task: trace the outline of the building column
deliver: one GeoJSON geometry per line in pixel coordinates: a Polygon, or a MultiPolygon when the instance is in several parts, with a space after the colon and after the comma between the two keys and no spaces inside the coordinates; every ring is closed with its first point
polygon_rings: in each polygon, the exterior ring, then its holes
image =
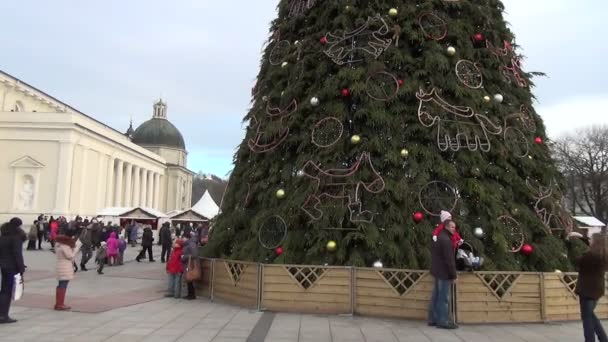
{"type": "MultiPolygon", "coordinates": [[[[85,199],[85,194],[86,180],[88,176],[88,162],[89,148],[82,146],[83,151],[82,158],[82,166],[80,171],[81,177],[80,176],[79,193],[78,214],[85,214],[84,210],[85,210],[84,206],[85,202],[84,197],[85,199]]],[[[88,189],[89,191],[92,189],[88,189]]]]}
{"type": "Polygon", "coordinates": [[[71,188],[72,172],[74,152],[73,145],[71,142],[60,142],[59,157],[59,163],[56,187],[55,200],[55,209],[53,210],[53,214],[58,215],[68,215],[71,188]]]}
{"type": "Polygon", "coordinates": [[[129,162],[126,166],[125,195],[125,199],[124,203],[126,207],[131,207],[132,205],[132,179],[133,165],[129,162]]]}
{"type": "Polygon", "coordinates": [[[108,156],[108,161],[106,179],[106,190],[105,207],[114,207],[114,202],[113,200],[114,196],[114,180],[115,176],[114,169],[115,160],[112,156],[108,156]]]}
{"type": "Polygon", "coordinates": [[[117,166],[115,190],[115,207],[122,207],[122,197],[123,193],[122,189],[123,185],[123,172],[124,162],[121,160],[117,160],[117,166]]]}
{"type": "Polygon", "coordinates": [[[140,176],[141,170],[138,166],[134,166],[133,168],[134,172],[134,178],[133,201],[132,205],[135,207],[139,207],[140,206],[141,194],[141,180],[140,176]]]}
{"type": "Polygon", "coordinates": [[[103,209],[105,206],[105,193],[104,189],[106,186],[106,175],[103,170],[105,165],[107,170],[107,164],[106,166],[107,161],[103,154],[98,154],[98,160],[99,164],[97,168],[94,173],[97,180],[96,197],[95,210],[99,211],[99,209],[103,209]]]}
{"type": "Polygon", "coordinates": [[[140,171],[142,172],[141,176],[142,178],[141,193],[141,197],[140,206],[142,207],[146,207],[147,203],[147,188],[148,190],[147,181],[147,170],[143,169],[140,171]]]}
{"type": "Polygon", "coordinates": [[[147,206],[148,208],[152,208],[153,204],[154,190],[154,174],[152,171],[148,171],[148,180],[147,199],[147,206]]]}
{"type": "Polygon", "coordinates": [[[158,210],[159,206],[160,185],[160,174],[156,173],[154,175],[155,183],[154,194],[153,207],[158,210]]]}

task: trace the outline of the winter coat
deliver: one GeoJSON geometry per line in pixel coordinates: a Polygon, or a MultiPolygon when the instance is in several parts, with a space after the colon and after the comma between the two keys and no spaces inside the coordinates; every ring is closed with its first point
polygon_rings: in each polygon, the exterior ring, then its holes
{"type": "Polygon", "coordinates": [[[170,247],[172,244],[172,239],[171,232],[169,226],[165,225],[163,225],[159,232],[159,238],[162,245],[166,247],[170,247]]]}
{"type": "Polygon", "coordinates": [[[183,250],[181,244],[179,244],[173,248],[166,266],[166,269],[169,274],[179,274],[184,272],[184,266],[182,262],[182,256],[183,250]]]}
{"type": "Polygon", "coordinates": [[[52,221],[50,224],[50,240],[55,240],[59,232],[59,222],[57,221],[52,221]]]}
{"type": "Polygon", "coordinates": [[[107,246],[101,246],[97,249],[96,256],[96,260],[98,263],[103,262],[105,262],[105,260],[107,257],[107,246]]]}
{"type": "Polygon", "coordinates": [[[73,264],[77,254],[79,251],[81,244],[80,242],[76,245],[73,239],[69,237],[63,235],[59,235],[56,239],[57,244],[55,248],[55,252],[57,257],[56,272],[57,280],[72,280],[74,276],[73,264]]]}
{"type": "Polygon", "coordinates": [[[28,234],[28,240],[33,241],[37,240],[38,231],[37,224],[36,226],[35,224],[31,226],[29,231],[28,234]]]}
{"type": "Polygon", "coordinates": [[[9,235],[7,236],[0,236],[0,268],[1,270],[17,274],[15,273],[25,273],[25,268],[23,256],[22,245],[20,237],[13,235],[9,235]]]}
{"type": "Polygon", "coordinates": [[[127,241],[124,239],[120,239],[119,242],[118,249],[120,254],[123,254],[127,247],[127,241]]]}
{"type": "MultiPolygon", "coordinates": [[[[457,230],[452,235],[451,239],[454,250],[457,250],[463,241],[464,242],[457,230]]],[[[436,238],[444,229],[444,224],[442,223],[437,226],[433,233],[433,238],[436,242],[436,238]]]]}
{"type": "Polygon", "coordinates": [[[93,242],[93,236],[92,238],[93,233],[92,229],[92,225],[90,225],[82,230],[80,234],[79,239],[83,246],[89,248],[92,246],[93,242]]]}
{"type": "Polygon", "coordinates": [[[100,235],[101,241],[107,242],[108,239],[110,235],[110,227],[103,227],[100,235]]]}
{"type": "Polygon", "coordinates": [[[183,248],[182,259],[183,262],[187,262],[189,257],[198,257],[199,255],[198,244],[198,240],[196,236],[195,236],[191,238],[186,242],[185,243],[183,248]]]}
{"type": "Polygon", "coordinates": [[[142,247],[152,247],[154,239],[152,230],[149,228],[145,228],[143,233],[142,240],[142,247]]]}
{"type": "Polygon", "coordinates": [[[608,267],[602,257],[590,252],[587,252],[576,261],[579,269],[579,276],[577,281],[576,292],[579,296],[596,300],[599,300],[605,293],[605,272],[608,267]]]}
{"type": "Polygon", "coordinates": [[[452,235],[446,228],[438,234],[437,241],[431,244],[431,255],[432,259],[431,266],[431,273],[436,279],[447,280],[453,280],[457,278],[454,249],[452,243],[452,235]]]}
{"type": "Polygon", "coordinates": [[[116,233],[114,232],[113,231],[107,241],[107,253],[108,257],[114,257],[118,255],[119,249],[118,251],[119,245],[119,241],[116,237],[116,233]]]}
{"type": "Polygon", "coordinates": [[[137,240],[138,236],[138,230],[139,230],[137,225],[133,225],[130,230],[129,235],[130,240],[135,241],[137,240]]]}

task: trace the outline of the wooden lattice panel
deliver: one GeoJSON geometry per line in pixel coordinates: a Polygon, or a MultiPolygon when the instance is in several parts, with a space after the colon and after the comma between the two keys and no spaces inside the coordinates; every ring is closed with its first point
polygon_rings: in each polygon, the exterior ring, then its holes
{"type": "Polygon", "coordinates": [[[578,275],[572,274],[565,274],[560,276],[560,279],[572,295],[576,298],[578,298],[578,296],[575,291],[576,291],[576,287],[578,280],[578,275]]]}
{"type": "Polygon", "coordinates": [[[503,300],[513,287],[519,279],[521,275],[519,274],[493,273],[486,273],[482,274],[478,274],[478,276],[482,281],[492,292],[499,300],[503,300]]]}
{"type": "Polygon", "coordinates": [[[312,288],[325,274],[327,270],[325,268],[317,267],[306,267],[288,266],[284,267],[284,268],[295,282],[302,288],[305,290],[312,288]]]}
{"type": "Polygon", "coordinates": [[[428,273],[423,271],[377,271],[378,275],[392,288],[395,293],[402,297],[407,295],[428,273]]]}
{"type": "Polygon", "coordinates": [[[239,282],[241,278],[241,276],[245,271],[247,267],[247,265],[242,263],[233,262],[229,262],[227,261],[224,263],[230,275],[233,285],[236,286],[239,282]]]}

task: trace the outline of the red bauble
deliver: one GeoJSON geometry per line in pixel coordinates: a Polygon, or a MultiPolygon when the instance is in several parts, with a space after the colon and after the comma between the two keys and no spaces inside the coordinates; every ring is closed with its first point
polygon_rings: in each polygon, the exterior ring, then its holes
{"type": "Polygon", "coordinates": [[[345,98],[350,96],[350,90],[347,88],[343,88],[345,89],[342,89],[341,93],[342,97],[344,97],[345,98]]]}
{"type": "Polygon", "coordinates": [[[327,37],[323,36],[325,37],[321,37],[320,39],[320,43],[324,45],[328,43],[328,41],[327,37]]]}
{"type": "Polygon", "coordinates": [[[534,252],[534,248],[533,246],[529,244],[524,244],[521,250],[521,253],[526,256],[531,256],[534,252]]]}
{"type": "Polygon", "coordinates": [[[404,85],[404,80],[400,79],[398,80],[398,84],[400,87],[404,85]]]}
{"type": "Polygon", "coordinates": [[[413,216],[413,218],[414,222],[419,223],[423,221],[424,217],[423,213],[421,212],[415,212],[413,216]]]}
{"type": "Polygon", "coordinates": [[[275,250],[275,254],[278,256],[282,255],[284,251],[285,250],[281,247],[277,247],[275,250]]]}
{"type": "Polygon", "coordinates": [[[473,36],[473,40],[477,43],[480,43],[484,41],[484,35],[482,33],[478,33],[473,36]]]}
{"type": "Polygon", "coordinates": [[[535,141],[535,143],[539,145],[543,144],[543,138],[539,136],[540,137],[536,137],[534,141],[535,141]]]}

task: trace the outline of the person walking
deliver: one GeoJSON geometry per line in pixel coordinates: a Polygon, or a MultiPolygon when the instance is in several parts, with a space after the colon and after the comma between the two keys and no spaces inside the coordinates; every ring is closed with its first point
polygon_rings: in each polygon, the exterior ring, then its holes
{"type": "Polygon", "coordinates": [[[45,220],[43,215],[40,215],[38,220],[37,221],[37,243],[38,241],[37,248],[38,250],[42,250],[42,242],[44,238],[45,232],[45,220]]]}
{"type": "Polygon", "coordinates": [[[124,254],[127,248],[128,244],[127,238],[125,236],[121,236],[119,240],[119,244],[118,249],[119,249],[118,262],[119,265],[124,265],[124,254]]]}
{"type": "Polygon", "coordinates": [[[30,226],[30,228],[28,232],[28,241],[27,250],[36,250],[37,232],[37,221],[33,221],[35,222],[30,226]]]}
{"type": "Polygon", "coordinates": [[[182,262],[183,244],[183,240],[178,239],[175,243],[172,251],[167,261],[166,269],[168,276],[168,291],[165,297],[181,298],[182,281],[182,277],[184,270],[184,266],[182,262]]]}
{"type": "Polygon", "coordinates": [[[161,257],[161,263],[165,263],[166,259],[168,261],[171,250],[172,244],[172,239],[170,227],[170,224],[167,222],[162,225],[162,226],[159,232],[159,240],[162,246],[161,257]]]}
{"type": "Polygon", "coordinates": [[[83,228],[79,236],[79,240],[82,244],[81,249],[81,255],[82,253],[80,265],[81,271],[88,271],[86,265],[92,257],[93,253],[93,241],[92,237],[93,233],[93,227],[97,223],[93,223],[83,228]]]}
{"type": "MultiPolygon", "coordinates": [[[[187,265],[191,258],[196,262],[198,262],[199,251],[198,249],[199,237],[195,234],[188,233],[186,236],[188,239],[183,248],[182,258],[182,262],[187,265]]],[[[187,282],[187,294],[184,299],[192,300],[196,299],[196,296],[194,282],[187,282]]]]}
{"type": "Polygon", "coordinates": [[[134,223],[131,228],[129,235],[129,239],[132,247],[136,247],[138,238],[139,225],[134,223]]]}
{"type": "Polygon", "coordinates": [[[56,238],[56,253],[57,257],[56,272],[58,283],[56,290],[56,303],[54,309],[58,311],[64,311],[72,309],[65,305],[65,299],[69,282],[74,276],[73,264],[81,245],[80,241],[66,235],[58,235],[56,238]]]}
{"type": "Polygon", "coordinates": [[[136,257],[136,261],[139,262],[141,261],[139,260],[145,257],[146,250],[149,258],[149,262],[156,262],[153,258],[153,253],[152,248],[154,239],[152,230],[148,225],[144,230],[142,238],[142,249],[138,256],[136,257]]]}
{"type": "Polygon", "coordinates": [[[449,305],[452,286],[457,279],[455,258],[455,254],[452,242],[452,237],[456,229],[455,221],[449,220],[444,221],[444,228],[437,237],[437,241],[432,243],[431,248],[431,268],[430,272],[434,278],[434,287],[429,308],[428,323],[431,326],[435,326],[442,329],[456,329],[459,327],[454,323],[449,322],[449,305]]]}
{"type": "Polygon", "coordinates": [[[97,273],[100,275],[104,275],[103,270],[107,257],[107,245],[105,241],[101,241],[96,253],[96,263],[98,264],[97,273]]]}
{"type": "Polygon", "coordinates": [[[107,241],[107,246],[108,266],[112,266],[116,265],[118,257],[119,251],[119,242],[116,236],[116,232],[111,232],[109,237],[107,241]]]}
{"type": "Polygon", "coordinates": [[[605,273],[608,266],[608,249],[606,236],[602,232],[592,235],[590,249],[577,260],[578,271],[579,270],[577,283],[575,292],[579,295],[581,317],[583,325],[584,337],[585,342],[595,342],[597,337],[600,342],[608,342],[608,338],[600,320],[597,317],[594,311],[599,300],[605,293],[605,273]]]}
{"type": "Polygon", "coordinates": [[[59,232],[59,222],[58,220],[54,220],[52,216],[49,224],[50,230],[49,238],[51,245],[51,251],[55,251],[55,241],[57,236],[59,232]]]}
{"type": "Polygon", "coordinates": [[[12,299],[12,295],[15,279],[15,275],[19,274],[23,277],[25,270],[20,232],[17,228],[22,224],[19,218],[11,219],[12,224],[8,223],[3,224],[0,228],[0,269],[1,277],[0,300],[0,324],[13,323],[18,322],[9,316],[10,307],[12,299]]]}

